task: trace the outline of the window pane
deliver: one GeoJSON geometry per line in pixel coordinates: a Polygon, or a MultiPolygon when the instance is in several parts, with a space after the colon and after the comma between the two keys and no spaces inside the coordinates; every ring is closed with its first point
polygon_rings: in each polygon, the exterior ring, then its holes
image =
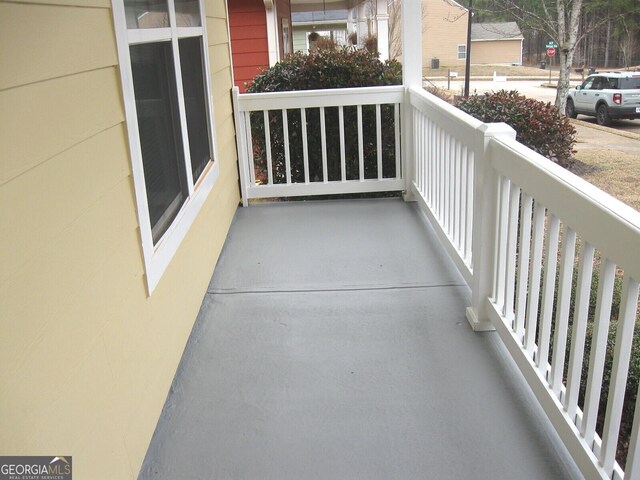
{"type": "Polygon", "coordinates": [[[205,95],[202,47],[202,42],[200,37],[184,38],[179,40],[179,47],[182,77],[188,133],[193,178],[194,184],[212,157],[209,138],[208,121],[206,106],[207,99],[205,95]]]}
{"type": "Polygon", "coordinates": [[[188,195],[184,165],[183,145],[181,138],[176,84],[171,42],[149,43],[130,46],[132,70],[145,182],[153,238],[154,244],[158,241],[171,223],[188,195]]]}
{"type": "Polygon", "coordinates": [[[190,27],[201,26],[199,3],[199,0],[175,0],[176,22],[178,27],[190,27]]]}
{"type": "Polygon", "coordinates": [[[170,27],[168,13],[167,0],[124,0],[125,8],[127,27],[131,29],[146,28],[153,28],[170,27]]]}

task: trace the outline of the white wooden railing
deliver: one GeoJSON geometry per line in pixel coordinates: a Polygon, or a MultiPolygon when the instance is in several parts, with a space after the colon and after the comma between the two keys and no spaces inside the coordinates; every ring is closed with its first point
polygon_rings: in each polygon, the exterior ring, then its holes
{"type": "Polygon", "coordinates": [[[404,88],[400,86],[251,94],[239,95],[236,87],[233,92],[243,202],[246,206],[249,199],[258,198],[301,196],[405,190],[405,184],[402,173],[400,145],[400,107],[404,98],[404,88]],[[321,136],[315,151],[316,164],[314,169],[314,153],[310,139],[318,134],[317,128],[321,136]],[[357,152],[347,152],[347,146],[357,144],[357,152]],[[384,175],[385,166],[394,173],[384,175]],[[373,165],[369,154],[375,150],[373,165]],[[368,122],[364,121],[368,113],[373,118],[368,122]],[[355,125],[348,121],[349,116],[354,117],[355,125]],[[366,129],[373,123],[374,132],[366,129]],[[332,176],[331,165],[336,167],[332,176]],[[374,175],[367,175],[367,171],[373,171],[374,175]],[[329,114],[336,118],[327,120],[329,114]]]}
{"type": "Polygon", "coordinates": [[[409,89],[412,110],[414,174],[409,187],[445,243],[472,290],[473,301],[467,315],[474,328],[495,327],[551,421],[586,478],[640,478],[639,454],[640,402],[636,403],[635,421],[631,435],[625,473],[616,460],[624,397],[626,392],[628,370],[638,307],[638,280],[640,276],[640,213],[634,210],[517,142],[513,130],[504,125],[485,125],[420,89],[409,89]],[[608,394],[603,402],[602,384],[616,275],[623,278],[618,324],[608,394]],[[594,255],[600,271],[596,307],[591,324],[588,319],[594,255]],[[585,341],[588,327],[592,331],[589,357],[585,360],[585,341]],[[604,419],[601,436],[597,434],[597,418],[604,419]],[[583,368],[587,368],[586,383],[581,383],[583,368]],[[606,403],[605,413],[598,410],[606,403]],[[579,399],[581,388],[585,398],[579,399]]]}
{"type": "MultiPolygon", "coordinates": [[[[405,199],[417,201],[472,290],[472,302],[466,314],[473,329],[497,331],[585,478],[640,479],[640,402],[635,403],[635,415],[624,472],[616,460],[625,395],[638,395],[626,389],[638,303],[640,271],[640,214],[515,141],[515,131],[503,124],[484,124],[419,88],[379,87],[375,88],[234,96],[244,201],[260,197],[393,190],[405,190],[405,199]],[[287,110],[298,109],[303,120],[307,109],[339,107],[340,174],[337,179],[328,178],[326,143],[339,140],[327,138],[324,116],[321,112],[322,178],[313,182],[307,173],[294,183],[291,173],[291,155],[287,141],[287,110]],[[358,110],[359,165],[356,179],[346,179],[344,107],[376,104],[377,153],[381,151],[381,105],[393,104],[395,171],[393,178],[383,178],[379,153],[376,178],[365,178],[363,164],[363,133],[361,106],[358,110]],[[283,123],[286,168],[280,184],[274,181],[274,172],[268,170],[265,184],[256,181],[256,151],[251,131],[252,112],[262,112],[263,125],[283,123]],[[610,325],[617,322],[610,379],[602,389],[610,325]],[[619,317],[610,319],[614,287],[622,281],[619,317]],[[599,275],[595,312],[588,310],[595,267],[599,275]],[[404,119],[400,157],[400,118],[404,119]],[[281,117],[270,116],[274,110],[282,111],[281,117]]],[[[303,144],[304,170],[309,172],[306,140],[303,144]]]]}

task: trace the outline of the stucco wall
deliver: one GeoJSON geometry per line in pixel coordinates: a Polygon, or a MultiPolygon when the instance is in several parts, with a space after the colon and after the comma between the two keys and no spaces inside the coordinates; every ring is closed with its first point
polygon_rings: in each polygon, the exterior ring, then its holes
{"type": "Polygon", "coordinates": [[[136,478],[166,396],[238,202],[237,167],[230,95],[231,75],[224,0],[206,0],[206,11],[220,174],[215,186],[152,296],[147,295],[126,132],[110,0],[63,0],[38,3],[31,1],[0,3],[0,263],[0,454],[33,455],[73,455],[74,479],[125,479],[136,478]]]}
{"type": "Polygon", "coordinates": [[[521,63],[521,40],[498,40],[494,41],[473,41],[471,47],[471,62],[474,64],[503,64],[521,63]]]}
{"type": "Polygon", "coordinates": [[[457,47],[466,43],[468,14],[465,9],[451,0],[423,0],[423,68],[430,68],[432,58],[437,57],[440,61],[440,66],[463,66],[466,60],[457,58],[457,47]]]}

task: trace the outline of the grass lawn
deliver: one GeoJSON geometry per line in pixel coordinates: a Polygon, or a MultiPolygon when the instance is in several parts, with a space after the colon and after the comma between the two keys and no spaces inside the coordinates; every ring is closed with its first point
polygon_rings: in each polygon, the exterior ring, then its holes
{"type": "Polygon", "coordinates": [[[640,211],[640,139],[619,136],[601,130],[574,124],[577,131],[577,138],[575,158],[580,162],[572,169],[575,173],[604,191],[637,210],[640,211]]]}

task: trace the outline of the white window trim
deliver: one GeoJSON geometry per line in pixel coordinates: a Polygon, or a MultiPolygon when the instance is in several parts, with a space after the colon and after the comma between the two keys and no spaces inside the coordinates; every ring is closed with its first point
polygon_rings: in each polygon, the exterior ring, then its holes
{"type": "Polygon", "coordinates": [[[466,60],[467,53],[466,44],[458,44],[457,47],[457,59],[460,60],[466,60]],[[460,47],[465,47],[464,54],[464,55],[462,58],[461,55],[460,47]]]}
{"type": "MultiPolygon", "coordinates": [[[[202,27],[177,27],[150,29],[128,30],[123,0],[112,0],[112,4],[125,111],[126,126],[128,135],[137,210],[148,294],[152,294],[205,202],[219,175],[219,166],[213,105],[211,98],[211,80],[204,0],[199,0],[202,27]],[[206,106],[209,119],[210,138],[213,160],[206,167],[196,184],[193,183],[190,161],[188,137],[183,138],[185,153],[185,168],[189,195],[170,226],[156,245],[153,244],[137,118],[137,113],[129,48],[131,44],[194,36],[202,37],[202,44],[205,84],[206,106]]],[[[178,63],[175,71],[180,111],[184,113],[184,101],[182,93],[182,81],[178,63]]],[[[168,0],[172,25],[175,25],[174,0],[168,0]]],[[[182,131],[186,133],[186,116],[181,114],[182,131]]],[[[178,41],[173,41],[173,46],[175,55],[178,41]]]]}

